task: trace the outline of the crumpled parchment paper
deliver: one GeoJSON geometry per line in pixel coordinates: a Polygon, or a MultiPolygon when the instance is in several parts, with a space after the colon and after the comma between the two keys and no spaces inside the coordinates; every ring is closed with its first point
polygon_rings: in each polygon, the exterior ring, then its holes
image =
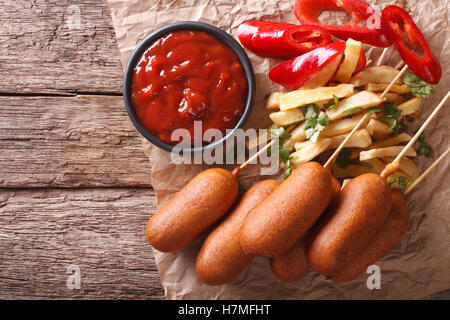
{"type": "MultiPolygon", "coordinates": [[[[195,259],[205,235],[180,252],[166,254],[154,250],[155,258],[167,299],[419,299],[443,290],[450,289],[450,174],[448,170],[450,159],[447,158],[410,196],[408,201],[412,222],[409,232],[386,256],[376,263],[381,269],[381,290],[368,290],[366,282],[369,275],[365,274],[350,283],[342,284],[335,283],[312,271],[298,283],[286,284],[278,280],[272,274],[266,258],[256,258],[232,284],[215,287],[207,286],[198,280],[195,273],[195,259]]],[[[111,11],[119,48],[124,67],[137,44],[153,31],[167,24],[179,21],[192,20],[206,22],[222,28],[236,37],[237,28],[242,22],[253,19],[261,19],[297,23],[292,9],[294,0],[158,0],[154,1],[136,0],[108,0],[111,11]]],[[[416,130],[424,121],[449,88],[450,78],[446,70],[450,65],[449,30],[450,2],[440,0],[402,0],[396,1],[368,0],[379,11],[387,5],[396,4],[406,9],[421,29],[442,64],[444,75],[433,96],[423,101],[421,118],[410,124],[410,131],[416,130]]],[[[159,206],[164,203],[187,183],[190,179],[205,168],[199,165],[173,165],[170,160],[170,154],[155,147],[144,141],[142,146],[152,165],[152,184],[156,192],[159,206]]],[[[264,128],[271,123],[264,108],[264,99],[266,95],[280,88],[268,79],[267,74],[271,67],[280,61],[258,57],[248,51],[256,75],[257,91],[255,108],[247,124],[249,128],[264,128]]],[[[418,163],[423,172],[448,146],[450,115],[446,106],[426,131],[428,141],[433,147],[435,152],[432,159],[418,157],[418,163]]],[[[252,165],[241,173],[239,177],[242,192],[258,181],[269,178],[258,176],[257,165],[252,165]]],[[[391,48],[386,57],[385,63],[395,66],[400,60],[395,48],[391,48]]],[[[366,47],[368,56],[376,63],[382,49],[366,47]]],[[[324,19],[334,19],[334,14],[328,14],[324,19]]]]}

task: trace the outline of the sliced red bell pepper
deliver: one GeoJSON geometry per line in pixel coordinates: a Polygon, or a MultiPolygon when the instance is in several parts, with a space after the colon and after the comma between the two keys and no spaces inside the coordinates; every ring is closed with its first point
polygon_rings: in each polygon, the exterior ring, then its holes
{"type": "Polygon", "coordinates": [[[394,38],[394,42],[399,53],[403,60],[408,66],[410,70],[425,81],[431,84],[437,84],[440,80],[442,76],[442,68],[440,63],[431,50],[423,35],[410,16],[403,8],[393,5],[385,8],[382,13],[383,18],[393,34],[394,38]]]}
{"type": "Polygon", "coordinates": [[[310,51],[316,48],[331,42],[331,36],[328,31],[321,27],[305,25],[301,26],[287,23],[259,21],[244,22],[238,29],[238,37],[244,47],[261,56],[283,59],[289,59],[310,51]]]}
{"type": "Polygon", "coordinates": [[[303,86],[315,77],[314,76],[337,56],[345,53],[346,42],[334,42],[311,51],[293,59],[281,63],[272,68],[269,73],[269,78],[273,81],[285,87],[290,90],[295,90],[303,86]]]}
{"type": "Polygon", "coordinates": [[[340,39],[345,40],[349,38],[360,41],[364,43],[379,47],[388,47],[392,45],[393,40],[389,30],[382,19],[368,3],[362,0],[296,0],[294,7],[294,14],[301,23],[305,24],[321,26],[328,30],[331,34],[340,39]],[[336,25],[322,24],[318,19],[323,10],[343,10],[354,19],[357,23],[351,23],[340,25],[336,25]],[[362,22],[366,22],[367,26],[363,26],[356,24],[362,22]]]}

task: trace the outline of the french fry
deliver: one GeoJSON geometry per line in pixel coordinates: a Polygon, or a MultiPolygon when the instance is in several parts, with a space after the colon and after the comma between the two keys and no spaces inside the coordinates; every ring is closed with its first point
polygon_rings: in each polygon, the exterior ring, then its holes
{"type": "MultiPolygon", "coordinates": [[[[385,90],[389,85],[388,83],[369,83],[365,86],[365,90],[371,91],[374,92],[384,92],[385,90]]],[[[391,87],[390,92],[398,94],[403,95],[410,93],[411,91],[410,87],[406,84],[400,85],[395,84],[391,87]]]]}
{"type": "MultiPolygon", "coordinates": [[[[284,94],[286,93],[278,92],[273,93],[277,95],[273,96],[273,94],[270,96],[269,97],[266,104],[266,109],[279,109],[280,107],[278,97],[279,99],[279,96],[284,94]]],[[[328,104],[333,102],[333,100],[322,100],[324,101],[319,101],[315,103],[318,107],[320,109],[325,109],[325,104],[328,104]]]]}
{"type": "Polygon", "coordinates": [[[398,105],[402,103],[406,100],[403,96],[400,95],[395,93],[387,93],[384,98],[385,100],[385,102],[391,103],[395,103],[398,105]]]}
{"type": "Polygon", "coordinates": [[[364,149],[358,148],[354,148],[350,150],[352,151],[351,152],[350,159],[358,159],[361,151],[364,151],[364,149]]]}
{"type": "Polygon", "coordinates": [[[374,173],[379,174],[383,171],[385,167],[385,163],[382,161],[378,159],[374,158],[375,159],[371,159],[364,161],[364,162],[370,166],[371,166],[371,169],[374,173]]]}
{"type": "MultiPolygon", "coordinates": [[[[411,180],[416,180],[420,175],[420,171],[416,164],[410,159],[405,157],[401,159],[399,166],[399,170],[403,172],[413,179],[411,180]]],[[[388,157],[380,159],[386,164],[387,164],[391,163],[394,159],[394,157],[388,157]]]]}
{"type": "Polygon", "coordinates": [[[420,112],[418,111],[416,112],[415,112],[409,115],[410,117],[416,119],[420,118],[420,112]]]}
{"type": "MultiPolygon", "coordinates": [[[[361,119],[364,115],[357,115],[350,118],[345,118],[330,122],[320,134],[321,137],[331,137],[339,135],[350,132],[356,125],[361,119]]],[[[365,127],[368,123],[370,119],[368,119],[367,122],[363,123],[361,127],[365,127]]],[[[370,116],[372,117],[376,117],[374,114],[370,116]]]]}
{"type": "Polygon", "coordinates": [[[362,109],[360,111],[376,106],[384,102],[384,99],[380,98],[377,94],[369,91],[363,91],[354,95],[339,102],[333,109],[327,110],[326,114],[327,114],[331,121],[332,121],[348,116],[347,113],[353,110],[357,110],[362,109]]]}
{"type": "Polygon", "coordinates": [[[295,149],[298,150],[290,155],[291,162],[297,165],[308,162],[313,159],[327,149],[331,143],[331,139],[326,138],[324,139],[320,139],[315,143],[308,141],[295,143],[295,149]]]}
{"type": "Polygon", "coordinates": [[[319,101],[315,103],[318,107],[320,111],[321,110],[326,109],[325,104],[335,103],[332,101],[334,100],[322,100],[324,101],[319,101]]]}
{"type": "Polygon", "coordinates": [[[400,187],[397,182],[393,183],[391,182],[395,179],[401,176],[407,178],[409,181],[406,187],[408,187],[413,181],[413,179],[405,173],[401,171],[398,171],[393,174],[387,177],[386,180],[391,186],[391,188],[398,189],[400,189],[400,187]]]}
{"type": "Polygon", "coordinates": [[[340,98],[348,97],[352,95],[354,86],[347,84],[341,84],[335,87],[321,87],[314,89],[302,89],[290,92],[279,96],[280,110],[284,111],[287,110],[292,109],[321,101],[328,100],[332,100],[334,95],[340,98]]]}
{"type": "Polygon", "coordinates": [[[400,134],[384,140],[373,143],[371,146],[372,149],[390,147],[399,145],[403,143],[409,142],[412,138],[409,134],[405,133],[400,134]]]}
{"type": "Polygon", "coordinates": [[[284,146],[285,148],[292,149],[294,148],[296,142],[301,142],[305,140],[306,140],[306,136],[305,129],[306,123],[304,122],[298,126],[291,132],[291,136],[289,139],[285,141],[284,146]]]}
{"type": "Polygon", "coordinates": [[[398,109],[402,111],[401,115],[402,117],[405,116],[414,114],[414,113],[419,111],[420,106],[422,99],[419,97],[415,97],[403,103],[398,106],[398,109]]]}
{"type": "Polygon", "coordinates": [[[336,178],[340,179],[341,178],[354,178],[360,175],[368,173],[373,173],[373,171],[363,165],[359,164],[351,164],[346,168],[344,169],[335,164],[333,168],[333,174],[336,178]]]}
{"type": "MultiPolygon", "coordinates": [[[[361,71],[352,77],[350,83],[357,87],[366,85],[370,83],[391,83],[400,71],[388,66],[382,65],[380,66],[375,66],[369,67],[361,71]]],[[[402,81],[399,79],[395,84],[402,85],[402,81]]]]}
{"type": "Polygon", "coordinates": [[[380,174],[385,167],[385,163],[378,159],[370,159],[361,164],[350,164],[348,168],[344,169],[340,168],[337,164],[333,169],[333,174],[338,178],[356,177],[356,176],[367,173],[373,173],[380,174]]]}
{"type": "Polygon", "coordinates": [[[304,120],[305,119],[302,111],[298,109],[289,109],[291,110],[281,111],[275,112],[270,114],[269,116],[274,123],[278,126],[280,126],[284,127],[304,120]]]}
{"type": "Polygon", "coordinates": [[[389,125],[379,120],[375,119],[371,119],[366,127],[370,135],[376,139],[381,139],[387,137],[391,132],[389,125]]]}
{"type": "Polygon", "coordinates": [[[347,83],[350,81],[351,77],[355,70],[360,56],[362,43],[360,41],[356,41],[350,38],[346,41],[346,46],[344,54],[344,59],[335,75],[335,78],[338,82],[347,83]]]}
{"type": "MultiPolygon", "coordinates": [[[[360,129],[362,130],[357,130],[354,134],[348,141],[346,145],[347,148],[365,148],[369,147],[372,143],[372,141],[368,131],[365,129],[360,129]]],[[[337,136],[331,138],[331,142],[329,146],[330,149],[334,149],[338,148],[340,144],[344,141],[347,135],[348,134],[346,134],[337,136]]]]}
{"type": "Polygon", "coordinates": [[[341,191],[349,182],[353,179],[347,179],[343,180],[341,188],[341,191]]]}
{"type": "Polygon", "coordinates": [[[266,105],[266,109],[279,109],[279,97],[286,93],[280,92],[274,92],[267,98],[266,105]]]}
{"type": "Polygon", "coordinates": [[[334,59],[318,72],[311,81],[309,81],[306,85],[301,88],[303,89],[312,89],[325,86],[328,83],[335,73],[340,64],[342,60],[342,55],[337,55],[334,59]]]}
{"type": "MultiPolygon", "coordinates": [[[[402,150],[405,146],[392,146],[394,147],[389,147],[376,149],[372,149],[365,151],[361,151],[360,154],[360,161],[364,161],[376,158],[392,157],[396,157],[402,150]]],[[[410,148],[406,151],[405,156],[415,157],[417,156],[416,151],[410,148]]]]}

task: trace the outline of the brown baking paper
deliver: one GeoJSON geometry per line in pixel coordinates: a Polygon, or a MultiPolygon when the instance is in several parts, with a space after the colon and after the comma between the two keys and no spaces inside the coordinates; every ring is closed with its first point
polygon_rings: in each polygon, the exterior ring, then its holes
{"type": "MultiPolygon", "coordinates": [[[[344,284],[335,283],[312,271],[301,281],[287,285],[273,277],[266,258],[256,258],[235,281],[228,285],[213,287],[200,283],[195,273],[195,259],[205,235],[180,252],[166,254],[154,250],[155,258],[167,299],[412,299],[419,299],[443,290],[450,289],[450,196],[448,167],[450,159],[447,158],[411,195],[408,201],[412,222],[409,232],[386,256],[376,263],[381,269],[381,290],[368,290],[366,283],[369,274],[364,274],[354,281],[344,284]]],[[[177,1],[167,0],[154,1],[134,0],[108,0],[111,11],[119,48],[124,67],[137,44],[153,31],[170,23],[187,20],[201,21],[220,27],[235,36],[237,28],[242,22],[253,19],[261,19],[296,23],[293,11],[294,0],[218,0],[214,1],[190,0],[177,1]]],[[[422,31],[442,64],[444,75],[433,96],[423,101],[421,118],[409,125],[412,132],[425,120],[449,88],[450,78],[446,71],[450,61],[450,51],[448,38],[450,7],[447,1],[435,0],[379,1],[369,1],[378,10],[389,4],[397,4],[408,10],[422,31]]],[[[160,207],[195,175],[205,168],[199,165],[173,165],[170,160],[170,154],[144,142],[143,147],[152,167],[152,182],[160,207]]],[[[256,75],[257,87],[256,101],[253,112],[247,124],[248,128],[264,128],[271,123],[264,108],[264,99],[266,95],[280,88],[268,79],[267,74],[271,67],[280,61],[258,57],[248,51],[256,75]]],[[[435,151],[432,159],[418,157],[419,167],[424,171],[448,146],[450,115],[447,105],[426,131],[428,141],[435,151]]],[[[258,176],[257,165],[253,165],[243,171],[239,177],[242,192],[256,182],[268,178],[258,176]]],[[[386,63],[395,66],[400,60],[395,48],[391,48],[386,58],[386,63]]],[[[382,49],[366,47],[368,56],[376,63],[382,49]]],[[[340,19],[333,14],[327,14],[326,19],[340,19]]]]}

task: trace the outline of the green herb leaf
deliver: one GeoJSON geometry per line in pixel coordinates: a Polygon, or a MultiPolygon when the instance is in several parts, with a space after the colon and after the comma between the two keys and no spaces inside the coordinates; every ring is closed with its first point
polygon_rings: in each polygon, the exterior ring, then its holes
{"type": "Polygon", "coordinates": [[[321,130],[322,132],[327,125],[328,125],[329,121],[329,117],[326,115],[321,115],[319,118],[315,119],[307,120],[307,122],[305,128],[305,134],[307,139],[314,143],[316,143],[319,137],[321,130]]]}
{"type": "Polygon", "coordinates": [[[410,71],[407,71],[403,76],[403,82],[407,84],[411,89],[412,94],[415,96],[425,98],[431,96],[434,92],[434,87],[426,82],[416,75],[410,71]]]}
{"type": "Polygon", "coordinates": [[[385,115],[381,117],[379,117],[379,120],[383,121],[389,125],[390,129],[394,134],[398,134],[401,126],[401,116],[402,110],[398,110],[396,103],[385,103],[384,106],[385,115]]]}
{"type": "Polygon", "coordinates": [[[375,113],[383,111],[382,110],[376,107],[374,107],[368,110],[370,111],[366,112],[370,114],[375,113]]]}
{"type": "MultiPolygon", "coordinates": [[[[421,132],[423,133],[418,137],[418,141],[422,143],[425,143],[425,132],[421,132]]],[[[417,134],[417,131],[416,132],[417,134]]]]}
{"type": "Polygon", "coordinates": [[[321,131],[328,125],[329,121],[329,117],[325,114],[318,117],[319,108],[315,104],[311,104],[301,108],[302,111],[306,120],[305,127],[305,132],[306,138],[312,142],[316,143],[321,131]]]}
{"type": "Polygon", "coordinates": [[[423,155],[428,158],[432,156],[433,152],[434,152],[431,146],[427,144],[425,144],[421,146],[418,152],[418,155],[423,155]]]}
{"type": "Polygon", "coordinates": [[[330,120],[328,116],[329,115],[323,114],[322,115],[318,117],[318,122],[321,126],[326,127],[329,123],[330,120]]]}
{"type": "MultiPolygon", "coordinates": [[[[289,159],[290,149],[284,147],[283,142],[284,144],[284,140],[288,139],[292,136],[282,127],[274,126],[269,130],[269,134],[272,138],[273,139],[278,141],[278,154],[279,160],[280,158],[283,163],[288,163],[289,159]]],[[[267,156],[271,157],[272,153],[272,148],[268,148],[267,152],[267,156]]]]}
{"type": "Polygon", "coordinates": [[[434,152],[432,147],[428,144],[425,141],[425,134],[424,132],[419,136],[418,140],[420,143],[421,144],[418,152],[418,155],[423,155],[427,157],[431,157],[433,153],[434,152]]]}
{"type": "Polygon", "coordinates": [[[361,164],[367,168],[369,169],[373,169],[374,167],[373,165],[368,162],[364,161],[360,161],[360,165],[361,164]]]}
{"type": "Polygon", "coordinates": [[[290,175],[292,170],[290,160],[288,160],[286,164],[285,177],[286,180],[290,175]]]}
{"type": "Polygon", "coordinates": [[[288,131],[287,133],[283,127],[274,126],[270,129],[269,134],[273,139],[283,140],[288,139],[292,136],[288,133],[288,131]]]}
{"type": "Polygon", "coordinates": [[[339,97],[337,97],[337,96],[333,94],[333,98],[335,106],[339,101],[339,97]]]}
{"type": "Polygon", "coordinates": [[[345,169],[350,165],[351,161],[351,156],[352,152],[351,149],[347,148],[343,148],[339,154],[336,160],[336,162],[340,168],[345,169]]]}
{"type": "Polygon", "coordinates": [[[392,180],[391,180],[389,184],[392,185],[396,183],[397,183],[400,189],[402,190],[406,189],[407,186],[409,182],[409,179],[403,176],[398,176],[398,177],[392,180]]]}
{"type": "Polygon", "coordinates": [[[310,140],[311,142],[316,143],[319,137],[320,133],[323,129],[324,128],[319,125],[314,128],[310,128],[305,131],[305,133],[306,139],[310,140]]]}
{"type": "Polygon", "coordinates": [[[343,116],[347,116],[352,115],[358,112],[363,110],[363,108],[359,107],[353,107],[355,108],[351,108],[344,111],[342,113],[343,116]]]}
{"type": "Polygon", "coordinates": [[[339,97],[337,97],[337,96],[333,94],[333,97],[334,103],[328,104],[324,104],[325,108],[328,110],[332,109],[337,105],[339,101],[339,97]]]}
{"type": "Polygon", "coordinates": [[[279,152],[279,156],[283,163],[287,163],[289,160],[290,149],[285,148],[282,146],[280,146],[279,152]]]}
{"type": "Polygon", "coordinates": [[[306,120],[314,119],[318,117],[317,116],[319,109],[317,105],[315,104],[310,104],[304,107],[300,107],[300,109],[302,112],[306,120]]]}

